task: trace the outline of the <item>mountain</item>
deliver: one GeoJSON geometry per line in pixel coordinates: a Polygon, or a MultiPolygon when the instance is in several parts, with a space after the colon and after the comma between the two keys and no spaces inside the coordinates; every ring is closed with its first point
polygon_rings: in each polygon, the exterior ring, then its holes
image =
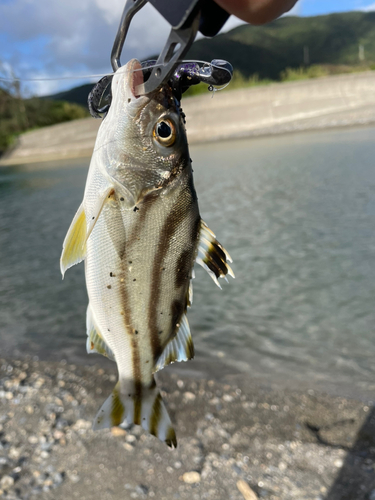
{"type": "MultiPolygon", "coordinates": [[[[298,17],[286,16],[264,26],[256,26],[244,25],[210,39],[199,40],[194,43],[185,58],[190,59],[210,61],[216,58],[228,60],[245,78],[255,74],[261,79],[279,80],[281,72],[288,68],[298,68],[306,62],[310,64],[329,65],[358,65],[363,62],[368,66],[375,63],[375,12],[350,12],[313,17],[298,17]],[[359,61],[359,45],[363,46],[365,61],[359,61]]],[[[87,96],[93,85],[89,84],[47,97],[54,99],[61,99],[85,105],[87,101],[87,96]]]]}
{"type": "Polygon", "coordinates": [[[65,101],[76,103],[83,105],[87,107],[87,103],[88,95],[94,86],[94,83],[89,83],[73,88],[69,90],[46,96],[43,97],[54,100],[65,101]]]}

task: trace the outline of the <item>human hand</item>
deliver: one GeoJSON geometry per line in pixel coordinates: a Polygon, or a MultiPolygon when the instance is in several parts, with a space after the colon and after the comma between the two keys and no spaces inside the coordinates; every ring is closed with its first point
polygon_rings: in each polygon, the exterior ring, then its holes
{"type": "Polygon", "coordinates": [[[275,19],[291,9],[296,4],[297,0],[215,0],[217,4],[218,4],[229,13],[234,15],[247,22],[256,25],[267,23],[275,19]]]}

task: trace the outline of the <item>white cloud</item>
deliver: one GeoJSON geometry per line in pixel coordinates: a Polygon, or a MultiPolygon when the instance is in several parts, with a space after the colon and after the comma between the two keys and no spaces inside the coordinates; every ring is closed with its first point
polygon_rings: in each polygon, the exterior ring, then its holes
{"type": "Polygon", "coordinates": [[[375,11],[375,3],[373,3],[367,6],[363,7],[360,9],[359,10],[366,12],[368,12],[375,11]]]}

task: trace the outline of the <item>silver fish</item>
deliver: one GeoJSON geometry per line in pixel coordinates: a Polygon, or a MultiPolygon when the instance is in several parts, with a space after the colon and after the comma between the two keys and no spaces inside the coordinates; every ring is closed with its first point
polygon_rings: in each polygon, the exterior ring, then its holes
{"type": "Polygon", "coordinates": [[[229,255],[217,241],[214,234],[200,218],[182,112],[170,88],[166,86],[148,96],[137,96],[135,90],[143,81],[141,66],[137,60],[131,60],[125,67],[121,67],[112,78],[112,106],[99,129],[88,175],[83,201],[74,218],[64,241],[61,262],[62,274],[73,265],[84,260],[89,303],[87,313],[87,351],[100,353],[117,362],[119,379],[112,393],[102,406],[94,420],[94,429],[136,423],[172,447],[177,446],[176,435],[154,379],[154,373],[170,363],[194,358],[194,348],[186,315],[187,308],[192,302],[192,285],[194,260],[206,269],[218,286],[218,277],[234,276],[228,262],[232,262],[229,255]]]}

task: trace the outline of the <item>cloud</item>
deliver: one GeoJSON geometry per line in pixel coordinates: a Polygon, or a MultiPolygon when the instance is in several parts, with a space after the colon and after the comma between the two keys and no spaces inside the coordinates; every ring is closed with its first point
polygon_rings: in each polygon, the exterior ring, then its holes
{"type": "MultiPolygon", "coordinates": [[[[124,5],[124,0],[9,0],[1,3],[0,30],[0,62],[6,62],[11,65],[16,75],[22,78],[40,78],[75,75],[105,74],[112,71],[110,63],[110,55],[124,5]]],[[[149,3],[134,16],[121,57],[122,64],[134,57],[143,59],[160,52],[168,36],[170,28],[168,24],[151,5],[149,3]]],[[[82,80],[47,81],[36,83],[26,83],[26,87],[37,94],[54,92],[81,84],[82,80]]],[[[232,15],[223,29],[227,31],[243,23],[232,15]]],[[[298,14],[301,4],[301,0],[290,14],[298,14]]]]}
{"type": "Polygon", "coordinates": [[[375,11],[375,3],[373,3],[369,5],[361,8],[360,10],[366,12],[368,12],[375,11]]]}
{"type": "MultiPolygon", "coordinates": [[[[0,20],[1,45],[0,60],[9,63],[20,78],[42,78],[43,76],[72,75],[107,73],[111,71],[110,58],[113,43],[121,17],[124,1],[120,0],[51,0],[16,0],[2,4],[0,20]]],[[[134,57],[143,59],[160,51],[169,33],[169,26],[151,5],[147,5],[133,19],[123,51],[121,59],[123,63],[134,57]]],[[[41,88],[57,88],[56,82],[31,85],[39,94],[41,88]]],[[[69,82],[60,83],[60,87],[69,88],[69,82]]]]}

